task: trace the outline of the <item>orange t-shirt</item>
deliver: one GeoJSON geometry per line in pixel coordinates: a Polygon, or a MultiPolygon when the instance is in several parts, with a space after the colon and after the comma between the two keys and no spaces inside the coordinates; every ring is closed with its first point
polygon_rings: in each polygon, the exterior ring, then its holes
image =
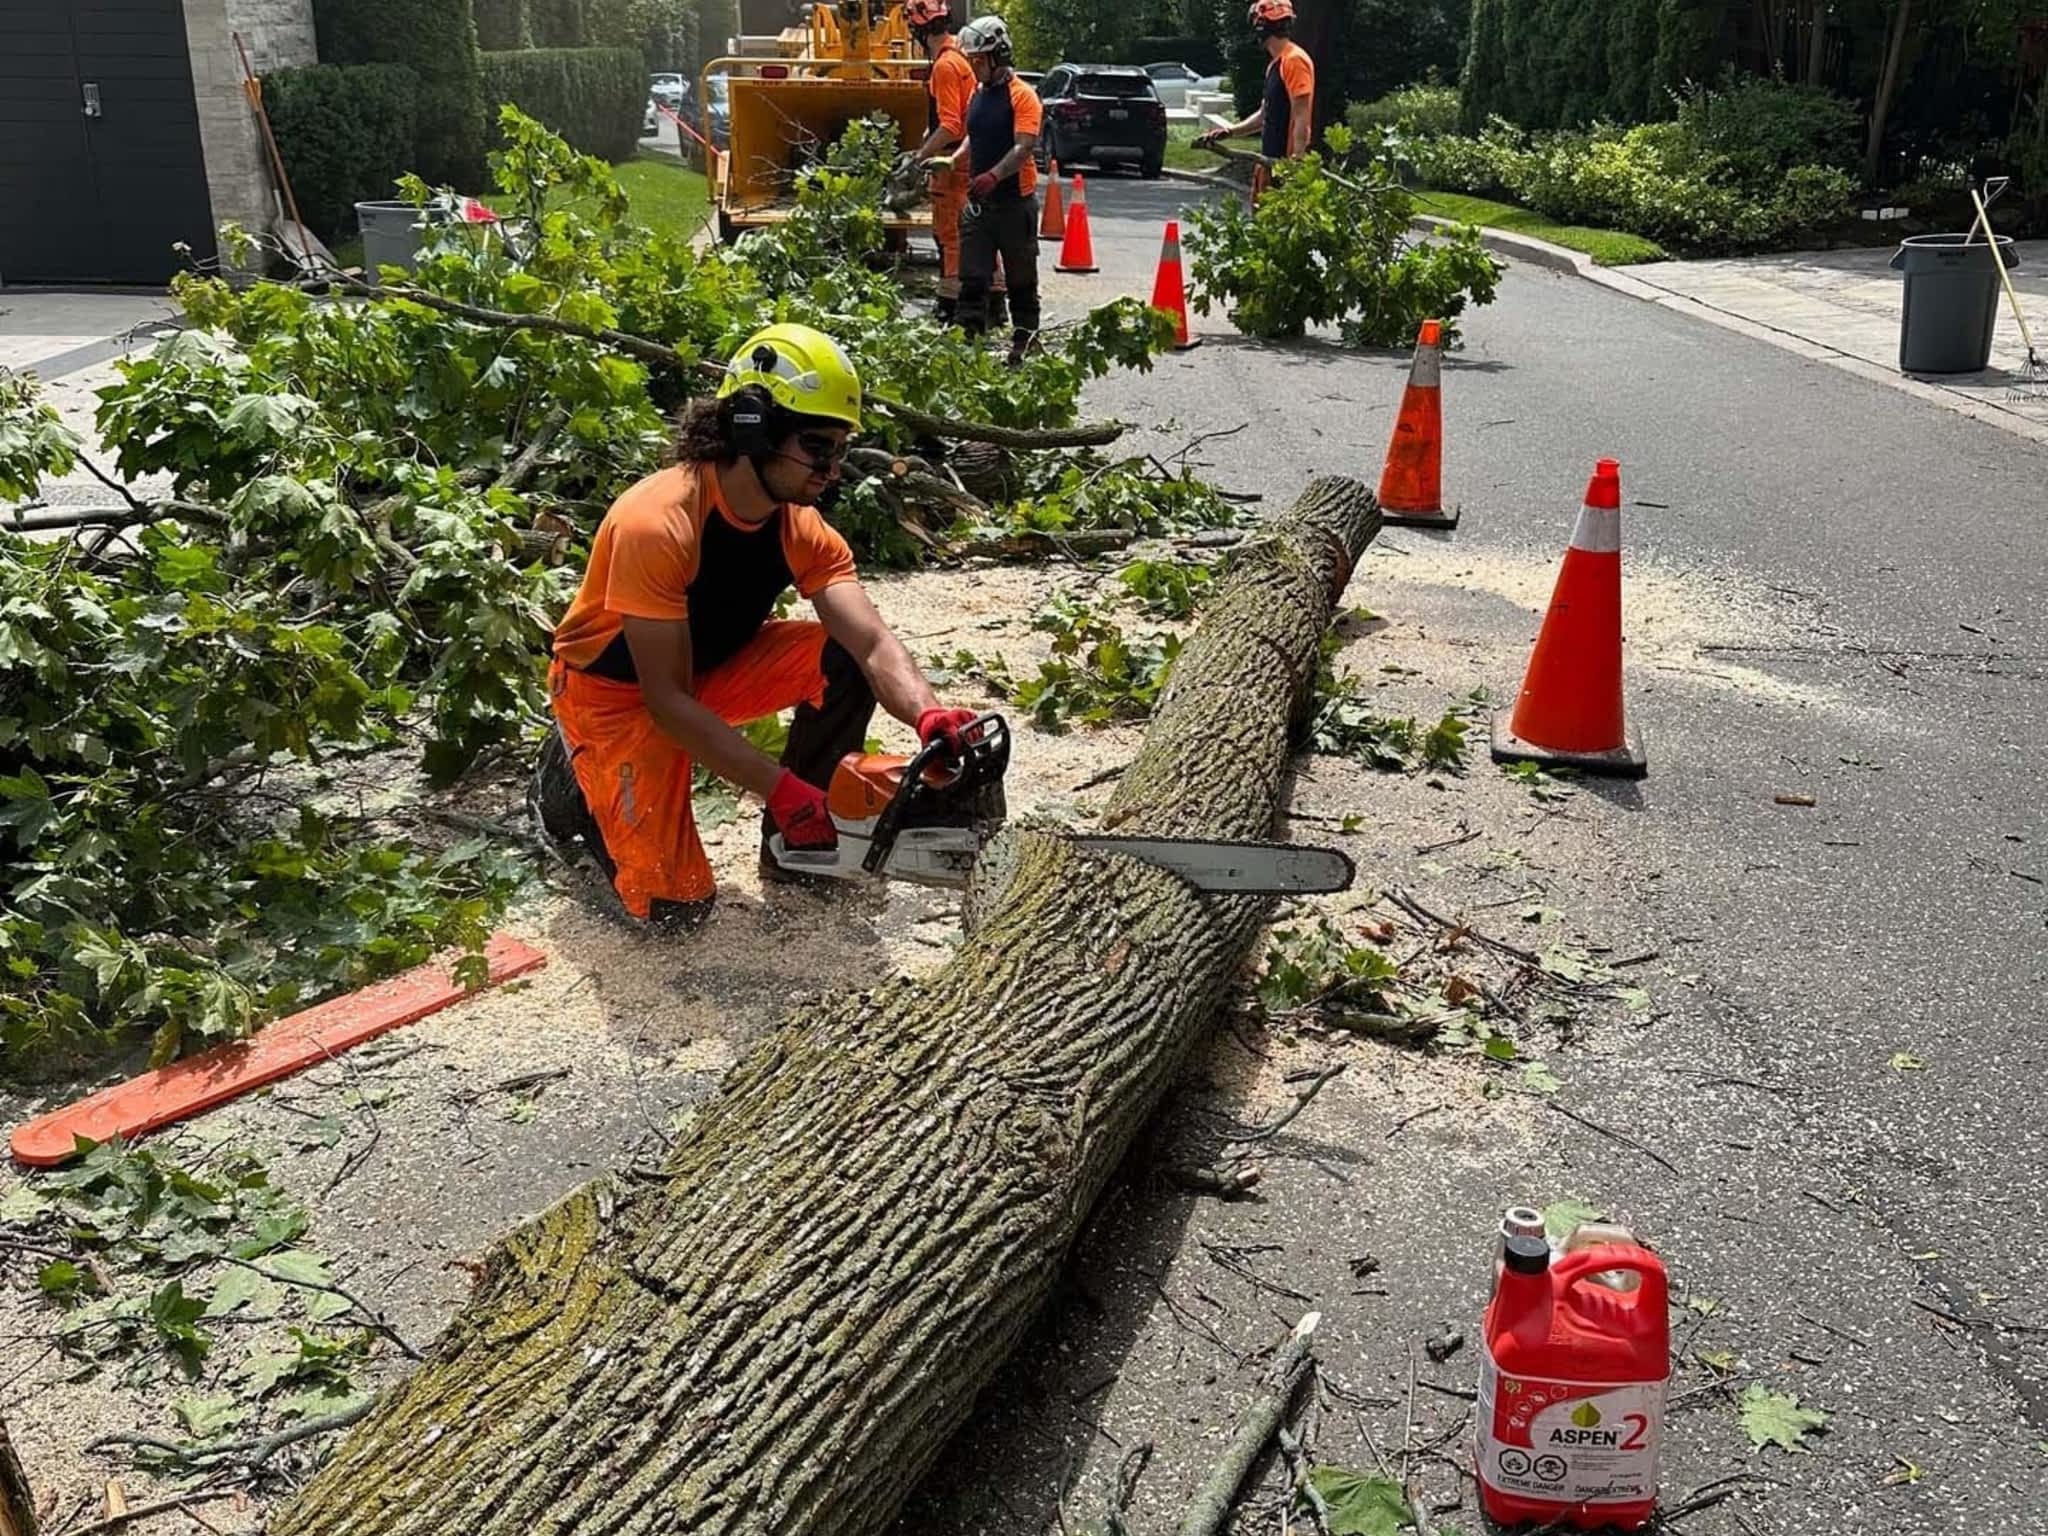
{"type": "Polygon", "coordinates": [[[690,622],[697,671],[717,665],[745,643],[769,615],[777,598],[792,585],[806,599],[857,575],[849,544],[814,507],[784,505],[765,523],[753,529],[735,519],[725,503],[714,464],[680,464],[645,477],[620,495],[601,522],[582,584],[554,634],[554,655],[570,666],[589,670],[621,637],[624,617],[690,622]],[[712,550],[713,564],[704,567],[706,545],[712,550]]]}
{"type": "Polygon", "coordinates": [[[942,127],[957,138],[965,138],[968,105],[977,87],[973,68],[959,49],[956,39],[948,36],[932,63],[928,86],[936,126],[942,127]]]}

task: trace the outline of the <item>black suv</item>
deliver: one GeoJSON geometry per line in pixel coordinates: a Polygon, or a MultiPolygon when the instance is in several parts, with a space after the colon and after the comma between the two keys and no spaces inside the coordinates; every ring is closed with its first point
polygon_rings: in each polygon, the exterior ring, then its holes
{"type": "Polygon", "coordinates": [[[1046,153],[1061,164],[1086,163],[1100,167],[1115,163],[1136,163],[1147,180],[1161,175],[1168,133],[1166,109],[1146,71],[1134,66],[1061,64],[1047,73],[1038,89],[1045,111],[1045,131],[1041,139],[1046,153]]]}

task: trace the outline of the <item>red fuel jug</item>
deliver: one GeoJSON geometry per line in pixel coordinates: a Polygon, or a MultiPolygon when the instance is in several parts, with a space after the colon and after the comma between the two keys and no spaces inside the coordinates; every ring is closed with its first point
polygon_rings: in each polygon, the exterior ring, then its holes
{"type": "Polygon", "coordinates": [[[1600,1244],[1552,1258],[1539,1211],[1517,1207],[1504,1222],[1505,1256],[1484,1324],[1485,1353],[1478,1407],[1478,1472],[1482,1506],[1488,1518],[1505,1525],[1534,1522],[1591,1530],[1610,1525],[1631,1531],[1647,1524],[1654,1511],[1670,1349],[1666,1273],[1657,1255],[1637,1244],[1600,1244]],[[1599,1277],[1633,1276],[1637,1282],[1625,1289],[1599,1277]]]}

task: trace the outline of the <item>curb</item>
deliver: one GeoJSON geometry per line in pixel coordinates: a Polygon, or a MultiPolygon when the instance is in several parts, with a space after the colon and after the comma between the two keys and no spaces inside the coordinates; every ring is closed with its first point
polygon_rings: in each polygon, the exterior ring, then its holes
{"type": "MultiPolygon", "coordinates": [[[[2048,423],[1943,385],[1899,373],[1893,368],[1794,332],[1746,317],[1634,274],[1629,268],[1604,268],[1587,255],[1533,237],[1480,225],[1481,243],[1490,250],[1559,272],[1770,345],[2032,441],[2048,445],[2048,423]]],[[[1431,215],[1415,215],[1414,228],[1427,233],[1455,225],[1457,221],[1431,215]]]]}

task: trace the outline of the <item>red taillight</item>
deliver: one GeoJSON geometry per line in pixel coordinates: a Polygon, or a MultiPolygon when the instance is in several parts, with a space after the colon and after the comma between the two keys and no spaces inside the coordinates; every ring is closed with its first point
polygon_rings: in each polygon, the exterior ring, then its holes
{"type": "Polygon", "coordinates": [[[1086,115],[1086,106],[1077,100],[1064,100],[1054,104],[1054,115],[1065,120],[1080,119],[1086,115]]]}
{"type": "Polygon", "coordinates": [[[788,67],[783,65],[765,65],[760,68],[759,78],[780,80],[788,78],[789,74],[788,67]]]}

